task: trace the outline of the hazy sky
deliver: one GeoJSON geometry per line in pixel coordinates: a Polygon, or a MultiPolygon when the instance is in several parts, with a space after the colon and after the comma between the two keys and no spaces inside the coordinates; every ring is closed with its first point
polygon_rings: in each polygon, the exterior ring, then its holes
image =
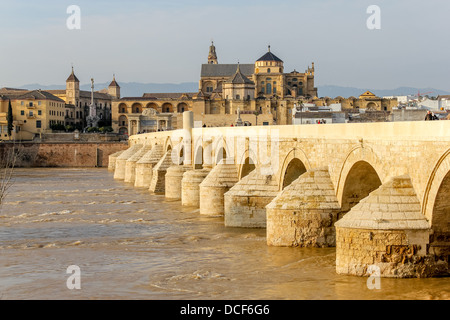
{"type": "Polygon", "coordinates": [[[214,40],[220,63],[253,63],[267,51],[267,45],[271,44],[271,51],[285,62],[285,72],[304,71],[314,60],[316,69],[316,85],[333,85],[388,89],[404,86],[427,87],[450,90],[450,51],[449,30],[450,0],[411,0],[387,1],[343,0],[331,1],[323,0],[307,1],[226,0],[103,1],[54,0],[28,1],[0,1],[0,87],[39,83],[45,85],[64,84],[73,63],[76,74],[83,85],[94,76],[96,83],[110,81],[114,72],[118,82],[170,83],[198,82],[201,64],[206,63],[210,40],[214,40]],[[69,16],[66,12],[68,5],[78,5],[81,10],[81,30],[69,30],[65,24],[69,16]],[[381,30],[369,30],[365,24],[370,15],[366,12],[368,5],[378,5],[381,10],[381,30]]]}

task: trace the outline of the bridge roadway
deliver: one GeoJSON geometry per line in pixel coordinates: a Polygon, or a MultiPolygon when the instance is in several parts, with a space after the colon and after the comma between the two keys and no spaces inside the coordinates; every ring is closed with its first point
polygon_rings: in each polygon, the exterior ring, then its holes
{"type": "Polygon", "coordinates": [[[323,247],[336,246],[336,269],[337,273],[367,276],[375,272],[385,277],[423,277],[448,275],[450,244],[450,121],[397,122],[241,127],[193,128],[192,112],[184,112],[183,129],[135,135],[129,138],[129,149],[110,156],[110,170],[114,170],[114,178],[124,180],[155,193],[165,193],[167,198],[181,200],[183,205],[198,206],[202,215],[223,215],[225,226],[267,228],[267,245],[276,246],[323,247]]]}

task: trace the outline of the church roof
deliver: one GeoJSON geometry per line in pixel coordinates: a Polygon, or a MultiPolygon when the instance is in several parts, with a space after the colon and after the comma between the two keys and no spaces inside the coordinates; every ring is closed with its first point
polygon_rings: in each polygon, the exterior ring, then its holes
{"type": "Polygon", "coordinates": [[[144,93],[142,98],[160,99],[164,100],[171,99],[180,99],[184,97],[191,98],[198,93],[144,93]]]}
{"type": "MultiPolygon", "coordinates": [[[[106,100],[110,100],[113,98],[108,94],[97,91],[95,92],[94,93],[94,99],[106,100]]],[[[80,90],[80,98],[91,98],[91,92],[89,91],[80,90]]]]}
{"type": "Polygon", "coordinates": [[[115,76],[113,76],[113,80],[111,82],[108,87],[117,87],[121,88],[120,87],[116,81],[115,78],[115,76]]]}
{"type": "Polygon", "coordinates": [[[254,84],[254,82],[249,79],[244,75],[242,73],[240,69],[240,65],[238,63],[237,68],[237,69],[234,75],[228,80],[227,79],[227,83],[238,84],[254,84]]]}
{"type": "Polygon", "coordinates": [[[74,73],[70,73],[72,74],[67,78],[66,82],[71,81],[79,82],[78,78],[76,77],[74,73]]]}
{"type": "Polygon", "coordinates": [[[284,62],[276,56],[271,52],[270,51],[270,45],[269,47],[269,51],[256,61],[269,61],[284,62]]]}
{"type": "MultiPolygon", "coordinates": [[[[202,64],[201,71],[201,77],[230,77],[234,75],[236,71],[238,64],[202,64]]],[[[242,73],[247,76],[253,75],[255,70],[255,64],[240,64],[240,68],[242,73]]]]}
{"type": "Polygon", "coordinates": [[[65,101],[61,99],[46,91],[38,90],[29,90],[31,91],[26,91],[21,93],[15,92],[7,93],[3,95],[2,96],[3,99],[8,99],[21,100],[19,99],[28,100],[52,100],[60,102],[64,102],[65,101]]]}
{"type": "Polygon", "coordinates": [[[66,82],[71,81],[79,82],[78,78],[75,76],[74,71],[72,66],[72,71],[68,78],[67,78],[66,82]]]}

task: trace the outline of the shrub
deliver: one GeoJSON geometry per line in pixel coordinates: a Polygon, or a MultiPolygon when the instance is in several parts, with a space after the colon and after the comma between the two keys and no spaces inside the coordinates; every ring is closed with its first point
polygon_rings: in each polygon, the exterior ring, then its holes
{"type": "Polygon", "coordinates": [[[89,127],[88,129],[87,127],[87,132],[92,133],[99,132],[99,128],[97,127],[89,127]]]}

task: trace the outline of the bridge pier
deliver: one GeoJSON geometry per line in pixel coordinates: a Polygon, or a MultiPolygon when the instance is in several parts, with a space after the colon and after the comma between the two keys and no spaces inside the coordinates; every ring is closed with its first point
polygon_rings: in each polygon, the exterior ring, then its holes
{"type": "Polygon", "coordinates": [[[153,168],[159,161],[163,157],[164,153],[162,145],[155,145],[152,149],[145,154],[140,160],[136,162],[136,170],[135,187],[140,187],[149,188],[151,182],[152,176],[153,168]]]}
{"type": "Polygon", "coordinates": [[[165,177],[167,170],[173,163],[171,157],[171,149],[164,154],[164,155],[154,167],[152,174],[152,179],[149,187],[149,191],[156,194],[165,194],[165,177]]]}
{"type": "Polygon", "coordinates": [[[182,182],[183,176],[185,172],[192,168],[187,166],[181,165],[175,165],[169,167],[166,172],[165,177],[165,198],[173,200],[181,200],[182,190],[182,182]]]}
{"type": "Polygon", "coordinates": [[[224,196],[224,204],[225,226],[233,227],[266,228],[266,205],[270,203],[276,196],[279,190],[278,185],[271,175],[262,175],[260,167],[257,167],[232,187],[224,196]]]}
{"type": "Polygon", "coordinates": [[[375,268],[379,269],[379,276],[386,277],[404,278],[415,277],[425,277],[443,275],[448,271],[448,262],[441,261],[435,262],[434,256],[428,254],[429,237],[431,230],[429,223],[421,212],[421,205],[410,180],[409,176],[399,176],[394,178],[382,185],[350,210],[344,217],[335,224],[337,233],[336,244],[336,273],[363,276],[370,276],[375,268]]]}
{"type": "Polygon", "coordinates": [[[200,207],[200,185],[206,177],[210,172],[210,169],[204,168],[200,169],[186,171],[183,175],[182,182],[182,192],[181,197],[182,205],[185,206],[200,207]]]}
{"type": "Polygon", "coordinates": [[[334,224],[337,220],[341,211],[341,208],[337,200],[332,182],[327,168],[318,168],[308,171],[295,180],[275,197],[266,207],[267,213],[267,245],[273,246],[327,247],[335,246],[335,231],[334,224]]]}
{"type": "Polygon", "coordinates": [[[125,168],[125,174],[124,181],[128,183],[135,183],[136,173],[136,164],[145,154],[151,150],[151,145],[145,145],[126,161],[125,168]]]}
{"type": "Polygon", "coordinates": [[[224,215],[224,194],[233,186],[238,182],[238,173],[235,164],[229,164],[219,163],[214,167],[202,182],[199,187],[200,193],[200,214],[207,215],[224,215]]]}
{"type": "Polygon", "coordinates": [[[124,151],[121,155],[117,157],[115,166],[114,179],[123,180],[125,179],[125,169],[126,161],[131,157],[138,151],[143,147],[143,144],[135,144],[129,148],[124,151]]]}
{"type": "Polygon", "coordinates": [[[120,150],[122,151],[119,151],[110,155],[109,154],[108,171],[114,171],[115,169],[115,165],[117,157],[121,155],[125,150],[120,150]]]}

